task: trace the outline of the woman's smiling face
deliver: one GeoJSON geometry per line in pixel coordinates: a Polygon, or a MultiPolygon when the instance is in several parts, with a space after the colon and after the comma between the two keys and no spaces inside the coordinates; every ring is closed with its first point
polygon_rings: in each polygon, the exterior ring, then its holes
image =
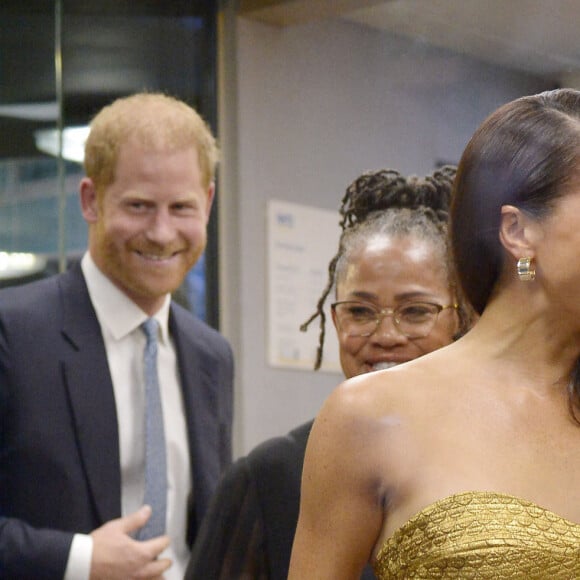
{"type": "MultiPolygon", "coordinates": [[[[352,254],[348,263],[337,279],[336,301],[350,300],[364,302],[381,309],[392,308],[411,302],[428,302],[446,306],[455,302],[449,286],[446,265],[440,250],[434,248],[431,242],[412,235],[394,236],[384,234],[372,236],[361,249],[352,254]]],[[[409,339],[396,328],[392,316],[386,316],[372,335],[367,337],[349,336],[341,331],[333,314],[333,320],[337,331],[341,365],[346,378],[411,360],[451,343],[459,327],[455,309],[449,308],[440,312],[432,330],[427,337],[409,339]]]]}

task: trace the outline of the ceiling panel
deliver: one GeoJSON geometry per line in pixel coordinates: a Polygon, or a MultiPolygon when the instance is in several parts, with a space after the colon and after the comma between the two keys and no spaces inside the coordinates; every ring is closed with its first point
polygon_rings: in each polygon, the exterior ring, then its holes
{"type": "Polygon", "coordinates": [[[396,0],[347,13],[344,18],[376,28],[422,40],[434,45],[451,49],[502,66],[554,78],[563,78],[580,72],[580,0],[396,0]]]}
{"type": "Polygon", "coordinates": [[[580,42],[578,32],[580,21],[580,0],[240,0],[240,11],[243,16],[279,26],[300,25],[326,18],[338,17],[377,29],[413,38],[420,42],[450,49],[504,67],[546,77],[549,81],[580,86],[580,42]]]}

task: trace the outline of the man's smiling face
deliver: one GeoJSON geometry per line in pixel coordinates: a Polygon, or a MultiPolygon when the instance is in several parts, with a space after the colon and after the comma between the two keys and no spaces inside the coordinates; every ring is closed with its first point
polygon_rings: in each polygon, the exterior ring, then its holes
{"type": "Polygon", "coordinates": [[[204,189],[197,151],[194,147],[176,150],[147,150],[130,141],[120,149],[114,181],[100,193],[91,192],[91,180],[84,180],[83,214],[89,225],[89,247],[96,264],[123,292],[145,311],[152,314],[160,307],[167,293],[172,292],[180,286],[185,276],[202,254],[206,244],[206,231],[213,195],[213,185],[204,189]]]}

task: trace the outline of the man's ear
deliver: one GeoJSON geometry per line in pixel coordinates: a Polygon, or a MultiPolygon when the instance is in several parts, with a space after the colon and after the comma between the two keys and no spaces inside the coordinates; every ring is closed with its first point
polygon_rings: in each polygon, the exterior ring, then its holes
{"type": "Polygon", "coordinates": [[[89,224],[95,223],[98,218],[98,205],[96,189],[92,179],[86,177],[81,180],[80,187],[80,197],[81,211],[85,221],[89,224]]]}
{"type": "Polygon", "coordinates": [[[206,216],[206,225],[208,223],[215,194],[215,183],[216,182],[212,181],[209,186],[207,191],[206,208],[205,214],[206,216]]]}
{"type": "Polygon", "coordinates": [[[499,231],[499,235],[500,241],[505,249],[513,256],[516,261],[524,257],[529,257],[533,258],[535,255],[535,242],[537,241],[539,233],[539,223],[523,211],[512,205],[504,205],[501,209],[501,219],[499,231]]]}

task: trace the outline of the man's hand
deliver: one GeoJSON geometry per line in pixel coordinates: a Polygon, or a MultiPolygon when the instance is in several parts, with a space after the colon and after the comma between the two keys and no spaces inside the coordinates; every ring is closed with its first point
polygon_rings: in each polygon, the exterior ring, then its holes
{"type": "Polygon", "coordinates": [[[169,539],[166,535],[144,541],[138,541],[132,538],[130,534],[144,526],[151,515],[151,507],[144,506],[137,511],[125,517],[109,521],[91,533],[93,545],[90,580],[106,580],[151,579],[162,578],[162,574],[171,566],[171,559],[157,559],[160,553],[169,546],[169,539]]]}

